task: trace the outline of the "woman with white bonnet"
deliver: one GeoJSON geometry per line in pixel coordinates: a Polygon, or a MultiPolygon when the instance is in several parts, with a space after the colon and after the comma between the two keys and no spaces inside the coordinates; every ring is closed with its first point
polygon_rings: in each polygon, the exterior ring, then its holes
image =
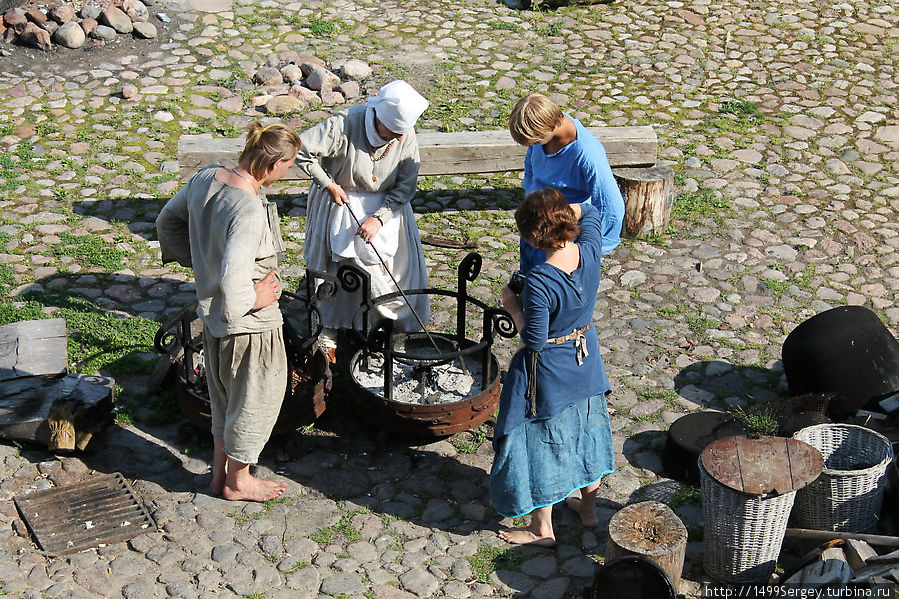
{"type": "MultiPolygon", "coordinates": [[[[295,163],[312,178],[307,203],[307,218],[304,257],[308,268],[334,275],[343,263],[354,264],[371,274],[372,298],[398,291],[388,271],[403,290],[427,288],[427,276],[421,242],[410,203],[416,189],[420,160],[414,125],[429,103],[406,81],[397,80],[384,85],[367,103],[347,108],[301,134],[302,145],[295,163]]],[[[321,341],[333,362],[338,329],[359,328],[353,317],[360,306],[360,292],[347,293],[341,289],[333,300],[319,304],[324,328],[321,341]]],[[[395,301],[381,305],[377,317],[393,318],[395,330],[407,332],[420,329],[419,322],[404,299],[400,297],[395,301]]],[[[426,294],[407,295],[419,319],[426,325],[429,317],[429,302],[426,294]]]]}

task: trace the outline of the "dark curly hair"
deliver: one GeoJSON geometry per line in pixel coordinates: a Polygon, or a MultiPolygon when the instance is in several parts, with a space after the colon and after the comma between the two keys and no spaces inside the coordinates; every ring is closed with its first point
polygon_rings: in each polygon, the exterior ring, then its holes
{"type": "Polygon", "coordinates": [[[548,187],[528,194],[515,213],[516,222],[520,233],[530,244],[539,249],[548,250],[559,248],[565,243],[573,240],[581,231],[576,217],[562,193],[554,188],[548,187]]]}

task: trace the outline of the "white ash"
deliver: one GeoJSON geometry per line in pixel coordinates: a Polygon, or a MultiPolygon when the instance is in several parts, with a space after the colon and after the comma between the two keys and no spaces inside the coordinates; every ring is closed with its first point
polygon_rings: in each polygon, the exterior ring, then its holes
{"type": "MultiPolygon", "coordinates": [[[[434,385],[427,384],[425,392],[425,401],[422,400],[422,386],[413,370],[413,366],[394,361],[393,372],[393,401],[410,404],[423,405],[446,404],[464,400],[482,392],[480,359],[470,357],[464,361],[468,372],[463,371],[458,359],[448,364],[440,364],[432,367],[434,385]]],[[[356,382],[370,392],[383,397],[384,391],[383,355],[375,353],[369,358],[368,367],[363,369],[363,360],[354,365],[352,374],[356,382]]]]}

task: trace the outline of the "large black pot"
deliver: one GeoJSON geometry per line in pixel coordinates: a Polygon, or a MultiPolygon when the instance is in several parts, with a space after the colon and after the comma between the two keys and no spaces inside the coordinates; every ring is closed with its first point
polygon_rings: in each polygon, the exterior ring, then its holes
{"type": "Polygon", "coordinates": [[[812,317],[797,326],[785,339],[782,350],[784,368],[791,395],[837,392],[843,397],[831,406],[831,415],[837,417],[853,413],[870,401],[884,398],[899,391],[899,343],[889,332],[875,313],[861,306],[845,306],[828,310],[812,317]]]}
{"type": "Polygon", "coordinates": [[[677,595],[671,579],[660,566],[646,558],[639,556],[624,556],[610,560],[597,570],[592,585],[584,590],[583,599],[675,599],[677,595]]]}

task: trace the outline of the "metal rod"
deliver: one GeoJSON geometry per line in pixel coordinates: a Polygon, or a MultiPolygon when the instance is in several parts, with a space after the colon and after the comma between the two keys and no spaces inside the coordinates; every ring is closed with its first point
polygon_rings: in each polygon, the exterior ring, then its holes
{"type": "MultiPolygon", "coordinates": [[[[384,269],[390,277],[394,285],[400,293],[403,298],[406,302],[413,315],[433,346],[438,355],[442,352],[441,351],[412,305],[409,299],[398,283],[374,244],[370,243],[372,249],[375,253],[384,269]]],[[[361,229],[362,225],[351,208],[348,203],[344,204],[357,226],[361,229]]]]}

